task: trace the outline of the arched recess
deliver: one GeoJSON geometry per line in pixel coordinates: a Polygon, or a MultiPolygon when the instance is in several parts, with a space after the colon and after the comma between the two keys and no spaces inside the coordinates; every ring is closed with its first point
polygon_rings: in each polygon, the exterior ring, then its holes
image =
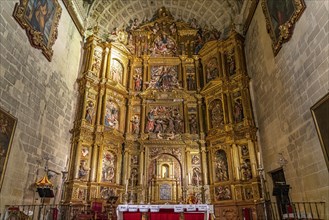
{"type": "Polygon", "coordinates": [[[183,171],[181,162],[175,155],[168,153],[162,153],[151,159],[149,163],[147,170],[147,181],[148,185],[147,200],[152,203],[158,203],[175,202],[179,201],[182,197],[183,175],[183,171]]]}

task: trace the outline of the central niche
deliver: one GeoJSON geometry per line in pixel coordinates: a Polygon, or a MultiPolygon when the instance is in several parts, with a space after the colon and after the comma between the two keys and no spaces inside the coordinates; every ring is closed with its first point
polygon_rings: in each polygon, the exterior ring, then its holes
{"type": "Polygon", "coordinates": [[[163,153],[160,154],[150,162],[148,170],[148,183],[150,184],[148,190],[149,195],[152,201],[171,202],[178,201],[180,195],[180,191],[179,189],[181,184],[182,178],[182,168],[180,163],[176,157],[171,154],[163,153]]]}

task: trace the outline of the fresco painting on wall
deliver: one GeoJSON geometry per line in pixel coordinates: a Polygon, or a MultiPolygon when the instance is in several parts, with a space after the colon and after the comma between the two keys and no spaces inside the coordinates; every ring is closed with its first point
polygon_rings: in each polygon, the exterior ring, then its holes
{"type": "Polygon", "coordinates": [[[12,141],[17,121],[17,119],[11,115],[1,108],[0,109],[0,191],[1,193],[1,188],[5,173],[7,163],[10,151],[12,141]]]}
{"type": "Polygon", "coordinates": [[[327,163],[327,167],[329,170],[329,119],[328,115],[329,109],[329,93],[327,93],[323,98],[318,101],[315,105],[311,107],[311,110],[314,121],[320,141],[323,151],[326,163],[327,163]]]}
{"type": "Polygon", "coordinates": [[[281,48],[283,43],[289,40],[292,35],[293,29],[296,22],[299,18],[305,9],[305,5],[304,0],[262,0],[262,6],[263,10],[266,20],[267,29],[272,39],[272,45],[275,56],[281,48]]]}
{"type": "Polygon", "coordinates": [[[43,53],[50,62],[53,54],[52,46],[57,38],[58,31],[57,29],[62,10],[57,0],[22,0],[16,4],[14,12],[14,16],[20,25],[25,29],[31,43],[34,47],[42,49],[43,53]]]}

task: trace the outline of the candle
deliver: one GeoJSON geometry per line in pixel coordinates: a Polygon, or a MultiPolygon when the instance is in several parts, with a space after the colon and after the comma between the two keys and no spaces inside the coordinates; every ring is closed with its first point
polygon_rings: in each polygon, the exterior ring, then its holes
{"type": "Polygon", "coordinates": [[[127,194],[128,188],[128,178],[126,181],[126,187],[125,191],[127,194]]]}

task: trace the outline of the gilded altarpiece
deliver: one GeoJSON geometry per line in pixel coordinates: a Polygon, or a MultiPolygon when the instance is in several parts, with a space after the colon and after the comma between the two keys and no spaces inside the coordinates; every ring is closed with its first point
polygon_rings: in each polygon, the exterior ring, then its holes
{"type": "Polygon", "coordinates": [[[98,38],[96,32],[87,38],[84,48],[83,66],[79,80],[79,102],[77,114],[72,134],[72,147],[69,177],[66,185],[65,202],[80,203],[89,203],[96,199],[106,199],[108,192],[119,196],[119,203],[149,203],[153,204],[170,203],[206,203],[215,205],[215,215],[221,217],[238,215],[242,208],[252,208],[255,212],[257,204],[261,201],[259,189],[259,176],[257,172],[257,150],[256,129],[253,121],[249,91],[249,82],[244,61],[243,46],[243,38],[233,30],[226,39],[210,38],[200,46],[198,30],[189,23],[175,20],[167,9],[161,8],[156,13],[152,21],[114,35],[109,35],[106,40],[98,38]]]}

